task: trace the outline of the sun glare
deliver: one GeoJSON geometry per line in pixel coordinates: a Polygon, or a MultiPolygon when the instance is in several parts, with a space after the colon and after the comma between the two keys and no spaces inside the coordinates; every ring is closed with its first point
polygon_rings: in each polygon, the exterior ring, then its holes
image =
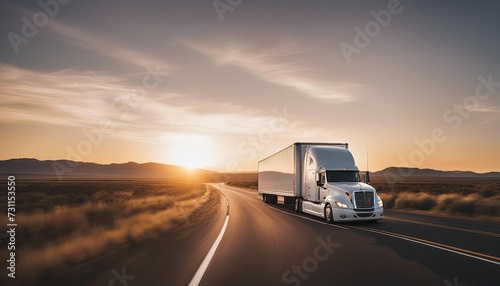
{"type": "Polygon", "coordinates": [[[178,140],[170,151],[171,159],[167,161],[173,164],[185,167],[190,169],[201,168],[207,166],[208,162],[208,158],[210,150],[210,142],[208,138],[200,136],[190,135],[192,136],[183,136],[183,138],[178,140]]]}

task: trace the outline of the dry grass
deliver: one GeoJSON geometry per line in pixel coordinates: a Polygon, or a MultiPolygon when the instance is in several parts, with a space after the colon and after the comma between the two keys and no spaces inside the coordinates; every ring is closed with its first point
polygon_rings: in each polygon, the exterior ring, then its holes
{"type": "Polygon", "coordinates": [[[439,212],[457,215],[461,215],[474,216],[478,215],[495,216],[500,216],[500,196],[484,198],[476,194],[465,195],[455,194],[445,194],[434,196],[427,193],[414,193],[404,192],[402,193],[380,193],[379,195],[382,199],[384,203],[384,208],[389,209],[407,209],[431,211],[439,212]]]}
{"type": "Polygon", "coordinates": [[[468,195],[475,194],[485,198],[490,197],[500,196],[500,178],[467,178],[453,177],[449,178],[439,177],[401,177],[397,180],[389,179],[382,177],[372,177],[371,185],[380,193],[399,193],[406,192],[415,193],[424,192],[435,196],[443,194],[458,194],[466,196],[468,195]]]}
{"type": "Polygon", "coordinates": [[[30,258],[19,260],[19,269],[30,269],[25,272],[35,278],[49,270],[69,264],[78,263],[111,250],[115,247],[127,244],[134,244],[146,239],[156,237],[177,223],[188,220],[190,215],[209,200],[218,200],[218,193],[200,184],[141,181],[119,181],[85,182],[18,182],[18,197],[21,202],[18,206],[17,222],[19,226],[16,235],[19,239],[18,257],[30,258]],[[39,198],[43,203],[38,205],[33,198],[39,198]]]}
{"type": "Polygon", "coordinates": [[[258,189],[258,182],[256,181],[237,181],[233,180],[233,181],[226,182],[227,185],[229,185],[237,187],[246,188],[256,190],[258,189]]]}
{"type": "Polygon", "coordinates": [[[384,203],[384,208],[389,209],[408,209],[430,211],[455,215],[476,216],[491,216],[496,217],[500,216],[500,179],[496,178],[443,178],[407,177],[394,181],[388,181],[383,178],[374,178],[372,184],[377,190],[384,203]]]}

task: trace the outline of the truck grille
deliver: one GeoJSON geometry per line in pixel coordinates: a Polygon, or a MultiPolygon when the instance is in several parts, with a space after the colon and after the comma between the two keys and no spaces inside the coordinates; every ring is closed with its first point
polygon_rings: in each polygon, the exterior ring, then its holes
{"type": "Polygon", "coordinates": [[[374,192],[369,191],[367,192],[354,192],[354,204],[356,209],[373,209],[374,207],[374,192]]]}
{"type": "Polygon", "coordinates": [[[370,212],[371,213],[357,213],[355,214],[359,217],[370,217],[374,214],[370,212]]]}

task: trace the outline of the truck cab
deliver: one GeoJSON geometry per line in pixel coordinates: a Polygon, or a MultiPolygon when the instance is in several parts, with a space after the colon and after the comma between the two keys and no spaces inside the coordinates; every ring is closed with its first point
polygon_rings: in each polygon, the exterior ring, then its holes
{"type": "Polygon", "coordinates": [[[302,190],[302,195],[296,199],[295,206],[296,212],[302,212],[325,218],[327,222],[342,221],[376,221],[383,218],[383,203],[376,193],[375,189],[369,185],[369,173],[364,174],[365,182],[362,182],[362,175],[355,163],[352,155],[347,148],[335,146],[311,146],[305,150],[302,175],[304,174],[302,190]]]}

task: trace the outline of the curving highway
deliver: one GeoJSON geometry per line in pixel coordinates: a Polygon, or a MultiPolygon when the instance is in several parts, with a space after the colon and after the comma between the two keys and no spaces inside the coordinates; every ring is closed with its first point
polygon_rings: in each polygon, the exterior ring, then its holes
{"type": "Polygon", "coordinates": [[[220,203],[211,207],[201,206],[195,217],[171,230],[166,235],[135,246],[130,246],[46,277],[40,284],[45,285],[189,285],[288,285],[444,285],[448,286],[469,285],[500,285],[500,228],[498,224],[390,211],[386,211],[384,220],[374,223],[328,225],[318,218],[293,212],[293,206],[264,204],[255,191],[227,186],[223,184],[211,184],[222,194],[220,203]]]}

